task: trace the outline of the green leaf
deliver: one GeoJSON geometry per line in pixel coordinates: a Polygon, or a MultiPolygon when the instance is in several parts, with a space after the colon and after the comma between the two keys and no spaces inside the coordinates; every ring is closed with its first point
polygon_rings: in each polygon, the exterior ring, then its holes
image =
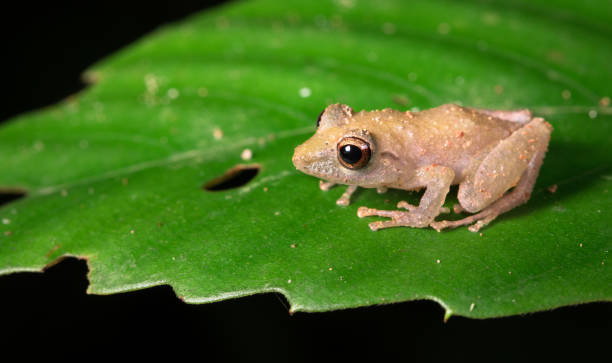
{"type": "MultiPolygon", "coordinates": [[[[0,128],[0,188],[26,190],[28,196],[0,208],[0,272],[37,271],[64,256],[80,256],[89,262],[90,293],[105,294],[169,283],[186,302],[199,303],[270,291],[283,292],[294,311],[320,311],[418,299],[432,299],[443,305],[449,316],[494,317],[612,298],[612,278],[608,257],[611,246],[612,131],[611,10],[608,2],[552,2],[476,1],[276,1],[256,0],[229,4],[158,31],[91,69],[86,77],[93,82],[87,90],[53,107],[21,116],[0,128]],[[462,228],[439,233],[431,229],[401,228],[371,232],[366,221],[355,217],[359,205],[391,209],[399,199],[417,203],[419,195],[398,190],[381,196],[372,190],[361,190],[348,208],[334,205],[344,187],[321,193],[314,178],[296,172],[291,163],[292,150],[314,132],[317,114],[331,102],[344,102],[357,109],[431,107],[450,102],[479,107],[507,109],[528,107],[551,122],[556,130],[530,203],[500,217],[479,235],[462,228]],[[244,186],[213,192],[202,187],[238,164],[256,165],[260,173],[244,186]],[[250,161],[240,159],[246,148],[254,153],[250,161]],[[556,183],[556,193],[546,190],[556,183]]],[[[449,196],[447,206],[457,200],[449,196]]]]}

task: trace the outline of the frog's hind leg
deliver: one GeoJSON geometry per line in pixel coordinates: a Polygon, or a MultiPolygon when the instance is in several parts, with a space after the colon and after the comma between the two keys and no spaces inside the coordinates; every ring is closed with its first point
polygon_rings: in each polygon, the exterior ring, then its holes
{"type": "Polygon", "coordinates": [[[520,123],[524,124],[529,122],[532,118],[532,113],[529,109],[509,110],[498,110],[482,109],[472,108],[471,110],[490,116],[492,116],[502,120],[520,123]]]}
{"type": "Polygon", "coordinates": [[[429,225],[439,231],[444,228],[451,228],[474,223],[469,229],[474,233],[500,215],[528,201],[532,191],[545,155],[552,127],[541,118],[534,118],[532,122],[524,126],[508,138],[504,140],[488,155],[478,168],[475,174],[460,185],[458,196],[464,210],[471,212],[481,212],[457,221],[445,221],[433,222],[429,225]],[[504,194],[509,188],[514,187],[510,193],[504,194]]]}
{"type": "Polygon", "coordinates": [[[467,229],[473,232],[477,232],[492,221],[498,216],[520,205],[525,203],[530,199],[530,195],[538,175],[539,167],[543,160],[544,152],[537,154],[535,159],[532,159],[533,163],[524,173],[514,190],[480,212],[457,221],[446,221],[433,222],[429,225],[439,232],[445,228],[454,228],[475,223],[467,229]]]}

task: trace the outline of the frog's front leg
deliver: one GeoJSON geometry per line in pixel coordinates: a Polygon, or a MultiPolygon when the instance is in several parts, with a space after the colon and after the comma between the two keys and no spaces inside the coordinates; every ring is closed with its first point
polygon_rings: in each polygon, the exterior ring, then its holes
{"type": "Polygon", "coordinates": [[[342,195],[336,202],[336,204],[342,206],[346,206],[350,204],[350,198],[353,193],[357,190],[358,186],[356,185],[349,185],[345,191],[342,195]]]}
{"type": "Polygon", "coordinates": [[[336,185],[336,183],[322,180],[319,181],[319,186],[322,191],[327,191],[329,190],[336,185]]]}
{"type": "Polygon", "coordinates": [[[454,173],[452,169],[442,166],[433,166],[424,167],[417,169],[415,180],[418,184],[427,188],[420,202],[418,207],[412,206],[404,202],[399,202],[398,207],[408,208],[408,211],[392,210],[380,210],[364,207],[360,207],[357,213],[360,218],[368,216],[378,216],[391,218],[391,220],[374,222],[369,224],[370,229],[374,231],[384,228],[406,226],[420,228],[427,227],[440,212],[446,196],[454,177],[454,173]]]}
{"type": "MultiPolygon", "coordinates": [[[[357,186],[355,185],[349,185],[346,190],[342,195],[336,202],[336,204],[342,206],[346,206],[350,204],[350,198],[355,191],[357,190],[357,186]]],[[[319,186],[322,191],[327,191],[329,190],[336,185],[336,183],[320,180],[319,182],[319,186]]]]}

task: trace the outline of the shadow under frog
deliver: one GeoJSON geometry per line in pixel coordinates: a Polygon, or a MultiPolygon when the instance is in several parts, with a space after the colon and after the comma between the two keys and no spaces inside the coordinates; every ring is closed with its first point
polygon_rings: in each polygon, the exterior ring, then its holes
{"type": "Polygon", "coordinates": [[[555,204],[562,208],[563,201],[588,188],[603,176],[612,173],[612,161],[610,157],[591,145],[557,141],[553,139],[550,144],[545,163],[542,168],[542,172],[534,189],[532,197],[529,203],[529,208],[519,208],[508,213],[509,218],[517,217],[525,215],[530,211],[546,207],[555,204]],[[549,188],[555,184],[554,192],[549,188]]]}

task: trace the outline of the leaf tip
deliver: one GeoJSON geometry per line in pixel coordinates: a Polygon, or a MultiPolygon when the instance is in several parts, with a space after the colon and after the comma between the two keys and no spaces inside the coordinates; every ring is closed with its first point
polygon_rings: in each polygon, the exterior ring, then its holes
{"type": "Polygon", "coordinates": [[[102,77],[101,72],[96,70],[86,70],[81,76],[82,81],[87,84],[89,85],[97,83],[99,83],[102,77]]]}
{"type": "Polygon", "coordinates": [[[443,322],[446,323],[450,319],[453,314],[452,310],[451,310],[447,308],[445,311],[444,317],[443,318],[443,322]]]}

